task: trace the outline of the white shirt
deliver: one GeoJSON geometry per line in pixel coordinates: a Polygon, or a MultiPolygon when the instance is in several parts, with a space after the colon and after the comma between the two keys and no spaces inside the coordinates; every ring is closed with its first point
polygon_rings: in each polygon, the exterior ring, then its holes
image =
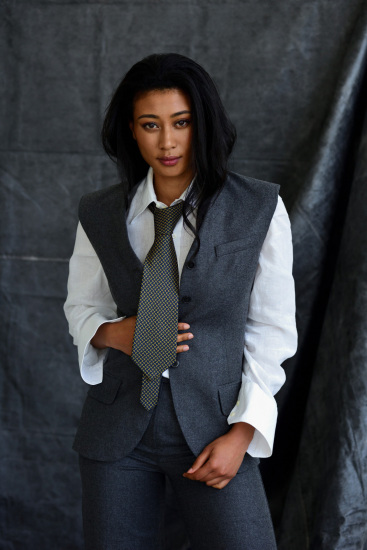
{"type": "MultiPolygon", "coordinates": [[[[295,296],[292,272],[293,253],[290,223],[283,201],[278,196],[278,203],[262,247],[250,299],[248,316],[245,328],[245,338],[242,383],[237,402],[228,418],[228,423],[246,422],[255,427],[255,432],[247,452],[254,457],[269,457],[272,452],[277,416],[277,405],[273,396],[285,382],[285,373],[280,364],[297,350],[297,334],[295,320],[295,296]]],[[[81,374],[84,381],[92,385],[100,383],[103,377],[103,364],[107,350],[98,350],[89,343],[102,323],[120,321],[122,317],[117,318],[117,309],[110,292],[108,282],[100,262],[87,236],[79,222],[74,251],[71,258],[68,285],[68,296],[64,306],[70,332],[77,347],[81,374]]],[[[143,262],[154,241],[154,217],[148,206],[153,200],[161,209],[167,206],[158,201],[154,190],[152,169],[150,168],[146,178],[139,186],[132,200],[126,220],[129,240],[136,255],[143,262]]],[[[184,228],[182,216],[174,229],[173,236],[180,276],[187,255],[194,238],[191,232],[184,228]]],[[[195,212],[188,218],[195,225],[195,212]]],[[[187,189],[183,194],[174,204],[184,198],[187,189]]],[[[168,369],[163,375],[169,377],[168,369]]]]}

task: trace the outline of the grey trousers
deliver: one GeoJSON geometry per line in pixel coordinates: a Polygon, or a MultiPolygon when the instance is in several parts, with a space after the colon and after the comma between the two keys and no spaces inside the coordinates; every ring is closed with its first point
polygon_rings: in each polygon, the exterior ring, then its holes
{"type": "MultiPolygon", "coordinates": [[[[140,443],[129,456],[114,462],[99,462],[80,456],[80,466],[83,495],[83,521],[86,550],[161,550],[161,534],[166,478],[170,480],[185,525],[192,550],[276,550],[274,533],[267,502],[258,468],[258,460],[246,454],[238,473],[225,488],[220,490],[209,487],[203,483],[186,479],[181,475],[190,468],[195,458],[185,442],[175,414],[168,380],[162,379],[158,405],[153,413],[150,423],[140,443]]],[[[178,550],[173,547],[169,550],[178,550]]]]}

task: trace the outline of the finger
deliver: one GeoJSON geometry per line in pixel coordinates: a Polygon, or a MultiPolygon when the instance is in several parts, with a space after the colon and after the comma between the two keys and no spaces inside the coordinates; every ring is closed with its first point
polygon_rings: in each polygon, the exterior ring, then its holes
{"type": "MultiPolygon", "coordinates": [[[[191,474],[187,474],[189,475],[191,479],[202,482],[207,483],[207,482],[212,480],[213,479],[218,478],[218,473],[212,469],[212,467],[209,462],[200,468],[195,472],[191,474]]],[[[224,478],[219,478],[222,479],[224,478]]]]}
{"type": "Polygon", "coordinates": [[[215,476],[214,478],[207,481],[205,481],[205,482],[207,486],[211,486],[213,487],[219,485],[220,485],[224,482],[228,482],[230,479],[231,478],[220,476],[215,476]]]}
{"type": "Polygon", "coordinates": [[[193,474],[189,474],[197,480],[202,482],[214,484],[219,481],[223,481],[225,479],[231,479],[233,476],[230,474],[223,472],[221,472],[218,468],[213,466],[212,460],[209,459],[206,463],[193,474]]]}
{"type": "Polygon", "coordinates": [[[189,346],[187,345],[180,345],[182,346],[177,346],[177,353],[181,353],[189,350],[189,346]]]}
{"type": "Polygon", "coordinates": [[[178,328],[179,332],[181,330],[188,330],[190,327],[190,325],[186,323],[181,322],[179,323],[178,324],[178,328]]]}
{"type": "Polygon", "coordinates": [[[219,484],[224,480],[221,478],[214,478],[216,479],[206,482],[206,485],[211,487],[218,488],[219,488],[219,484]]]}
{"type": "Polygon", "coordinates": [[[211,453],[211,447],[207,446],[203,450],[197,457],[189,470],[187,470],[187,473],[192,474],[205,464],[209,458],[211,453]]]}
{"type": "MultiPolygon", "coordinates": [[[[229,479],[221,481],[214,485],[212,485],[210,486],[216,489],[222,489],[228,484],[230,480],[229,479]]],[[[207,485],[209,485],[208,483],[207,485]]]]}
{"type": "Polygon", "coordinates": [[[183,334],[179,334],[177,337],[177,342],[181,342],[187,340],[189,340],[193,338],[193,334],[191,333],[185,333],[183,334]]]}

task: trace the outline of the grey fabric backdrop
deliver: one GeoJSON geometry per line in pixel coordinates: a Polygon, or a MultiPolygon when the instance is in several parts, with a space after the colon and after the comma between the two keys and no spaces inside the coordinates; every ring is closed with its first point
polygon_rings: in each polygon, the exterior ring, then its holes
{"type": "MultiPolygon", "coordinates": [[[[79,377],[76,356],[63,315],[68,265],[76,229],[78,198],[84,193],[116,182],[115,168],[101,151],[99,131],[107,99],[122,75],[133,63],[149,53],[174,51],[193,57],[213,75],[239,135],[231,166],[241,173],[279,183],[292,222],[295,257],[294,269],[298,303],[299,353],[285,364],[288,380],[278,397],[280,413],[274,456],[261,464],[281,550],[367,549],[367,505],[365,491],[367,463],[366,321],[367,169],[367,139],[366,104],[367,6],[364,0],[264,0],[260,2],[241,0],[143,0],[129,1],[3,0],[1,7],[1,144],[0,148],[1,194],[0,262],[1,300],[0,348],[1,366],[0,549],[77,550],[82,547],[79,480],[76,457],[70,448],[86,388],[79,377]]],[[[184,547],[169,540],[167,550],[184,547]]],[[[180,537],[171,523],[172,537],[180,537]]]]}

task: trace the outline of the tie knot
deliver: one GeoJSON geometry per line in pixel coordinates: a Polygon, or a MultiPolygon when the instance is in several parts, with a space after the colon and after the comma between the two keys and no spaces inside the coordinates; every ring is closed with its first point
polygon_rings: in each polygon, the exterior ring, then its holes
{"type": "Polygon", "coordinates": [[[154,214],[155,234],[167,234],[171,235],[178,221],[182,214],[183,204],[183,200],[181,202],[169,207],[160,209],[153,204],[150,207],[154,214]]]}

